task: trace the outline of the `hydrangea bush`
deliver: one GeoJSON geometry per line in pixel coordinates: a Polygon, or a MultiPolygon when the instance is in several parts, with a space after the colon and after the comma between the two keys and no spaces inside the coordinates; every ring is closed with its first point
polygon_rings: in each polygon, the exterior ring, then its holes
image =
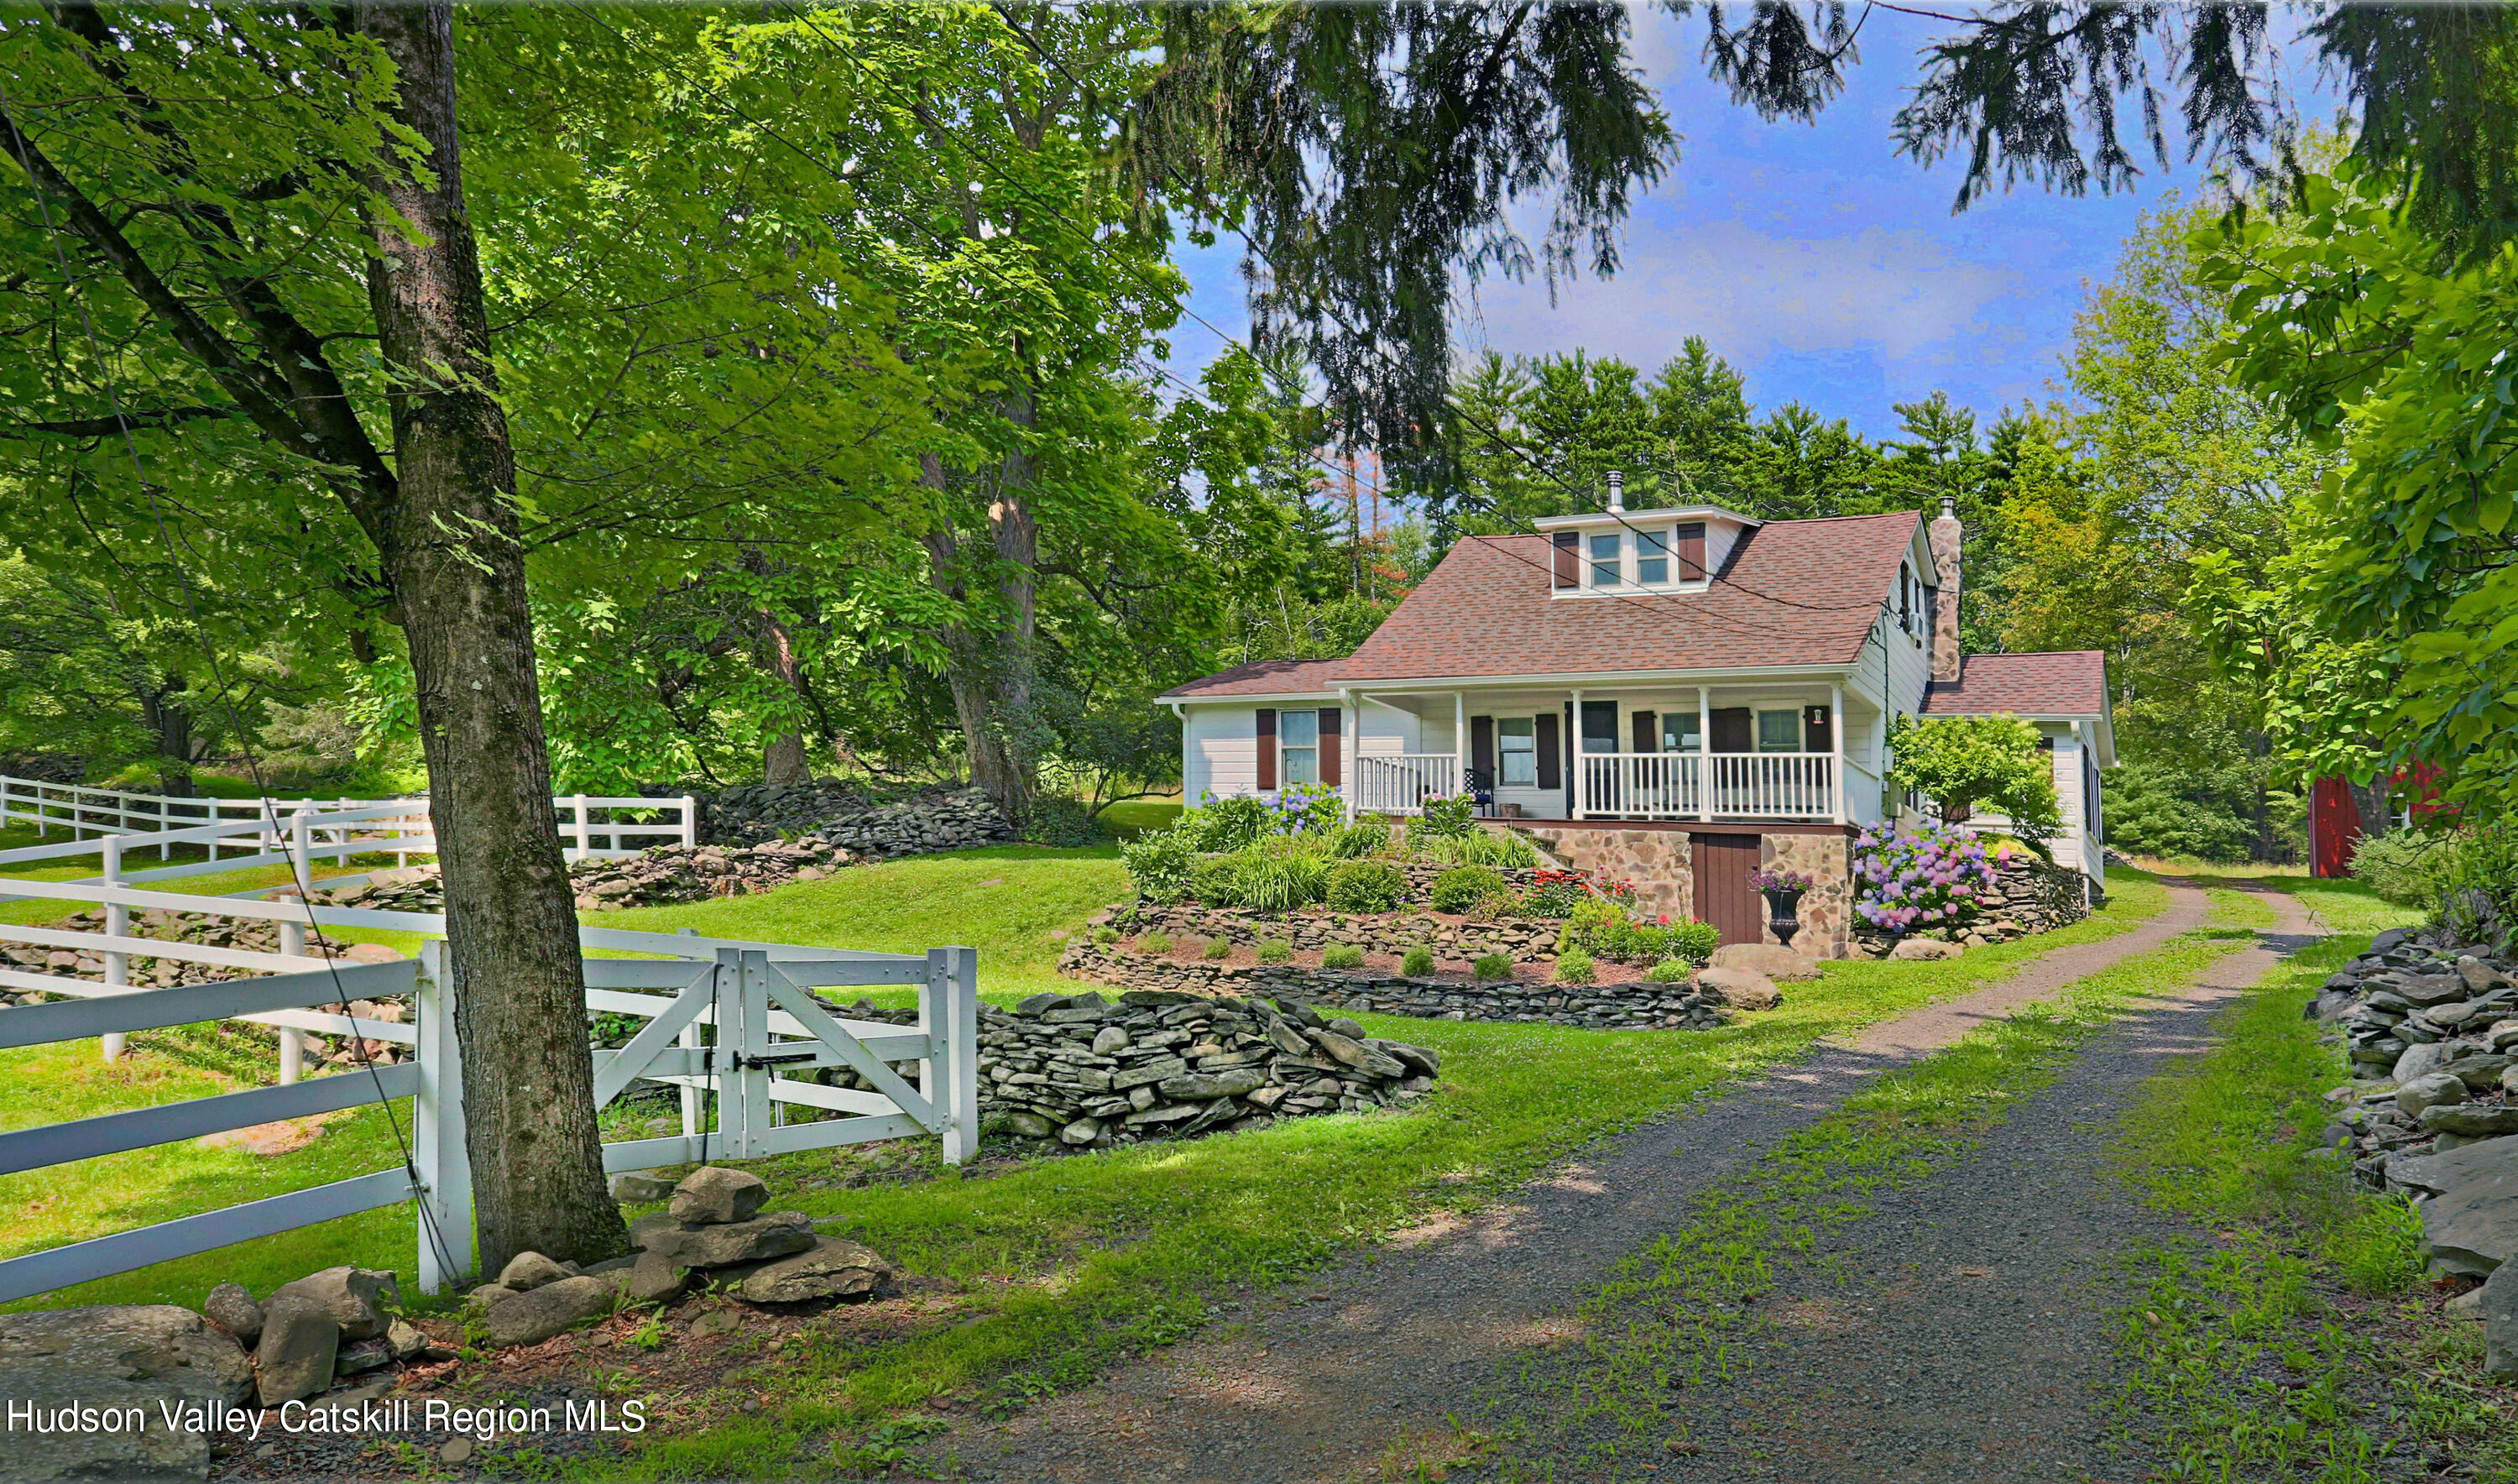
{"type": "Polygon", "coordinates": [[[1885,833],[1866,828],[1854,841],[1855,912],[1874,926],[1899,938],[1924,929],[1960,927],[1976,915],[1983,895],[1995,885],[1994,868],[1980,843],[1963,827],[1925,822],[1912,829],[1885,833]]]}

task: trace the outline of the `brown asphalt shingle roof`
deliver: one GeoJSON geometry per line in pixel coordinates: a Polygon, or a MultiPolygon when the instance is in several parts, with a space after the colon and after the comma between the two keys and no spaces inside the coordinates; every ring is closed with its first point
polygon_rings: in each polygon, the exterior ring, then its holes
{"type": "Polygon", "coordinates": [[[1707,592],[1552,599],[1550,543],[1537,535],[1465,538],[1346,663],[1343,680],[1519,676],[1853,663],[1893,584],[1921,516],[1899,512],[1875,516],[1769,522],[1749,533],[1707,592]]]}
{"type": "Polygon", "coordinates": [[[1328,691],[1335,680],[1342,677],[1349,662],[1343,659],[1292,661],[1284,660],[1255,662],[1182,683],[1163,693],[1164,697],[1210,698],[1244,695],[1297,694],[1328,691]]]}
{"type": "Polygon", "coordinates": [[[1932,717],[1970,715],[2076,716],[2104,715],[2107,712],[2104,654],[2100,650],[2013,654],[1981,654],[1965,657],[1959,682],[1932,682],[1925,698],[1921,714],[1932,717]]]}

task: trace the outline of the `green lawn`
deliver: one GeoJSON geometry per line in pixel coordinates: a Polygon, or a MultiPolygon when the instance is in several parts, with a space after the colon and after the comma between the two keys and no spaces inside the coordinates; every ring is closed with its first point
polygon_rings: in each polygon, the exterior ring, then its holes
{"type": "MultiPolygon", "coordinates": [[[[1442,1205],[1489,1200],[1588,1140],[1671,1110],[1734,1078],[1805,1054],[1815,1040],[1961,992],[2054,945],[2113,936],[2157,912],[2166,894],[2147,877],[2123,876],[2100,916],[2058,935],[1973,951],[1959,961],[1831,963],[1818,982],[1791,986],[1783,1007],[1714,1033],[1604,1032],[1363,1017],[1373,1031],[1439,1047],[1446,1057],[1441,1095],[1406,1112],[1299,1120],[1247,1135],[984,1167],[982,1179],[864,1184],[864,1151],[791,1157],[761,1166],[784,1205],[850,1218],[849,1232],[956,1292],[946,1323],[874,1349],[813,1355],[782,1367],[748,1445],[787,1450],[941,1393],[1016,1395],[1076,1383],[1121,1354],[1188,1332],[1226,1287],[1284,1281],[1442,1205]]],[[[1059,931],[1119,889],[1113,852],[1011,847],[896,861],[749,898],[598,915],[603,926],[696,929],[715,935],[902,951],[957,941],[977,946],[992,1000],[1051,984],[1059,931]]],[[[0,1251],[15,1252],[391,1164],[396,1157],[379,1113],[340,1121],[305,1152],[265,1158],[186,1147],[94,1161],[107,1172],[67,1185],[61,1170],[0,1178],[0,1251]]],[[[414,1250],[407,1209],[380,1212],[47,1295],[44,1302],[197,1301],[220,1277],[262,1286],[329,1261],[412,1269],[414,1250]]],[[[45,1049],[42,1061],[1,1062],[0,1122],[13,1126],[205,1090],[199,1046],[142,1041],[143,1053],[124,1069],[100,1066],[92,1043],[45,1049]]],[[[649,1462],[670,1472],[710,1473],[726,1437],[658,1441],[649,1462]]],[[[922,1140],[893,1157],[907,1171],[934,1168],[932,1143],[922,1140]]]]}

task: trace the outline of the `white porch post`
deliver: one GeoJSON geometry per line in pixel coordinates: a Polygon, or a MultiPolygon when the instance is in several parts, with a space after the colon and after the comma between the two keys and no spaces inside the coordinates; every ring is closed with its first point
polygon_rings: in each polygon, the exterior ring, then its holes
{"type": "Polygon", "coordinates": [[[1697,815],[1700,820],[1711,820],[1715,785],[1713,752],[1711,745],[1710,715],[1711,685],[1698,686],[1699,708],[1699,754],[1700,769],[1697,815]]]}
{"type": "Polygon", "coordinates": [[[1834,800],[1833,822],[1842,825],[1846,822],[1847,809],[1845,795],[1845,716],[1843,683],[1839,682],[1831,686],[1831,725],[1832,759],[1831,790],[1834,800]]]}
{"type": "Polygon", "coordinates": [[[1360,768],[1360,728],[1361,711],[1351,692],[1342,689],[1339,693],[1341,726],[1339,739],[1342,816],[1345,823],[1354,824],[1358,815],[1357,800],[1361,785],[1360,768]]]}
{"type": "Polygon", "coordinates": [[[1467,742],[1464,692],[1454,691],[1455,713],[1452,753],[1454,758],[1454,785],[1461,792],[1468,792],[1466,770],[1469,766],[1469,752],[1467,742]]]}
{"type": "Polygon", "coordinates": [[[1584,806],[1586,763],[1582,744],[1582,734],[1584,711],[1584,691],[1576,689],[1571,690],[1572,714],[1568,739],[1569,767],[1567,779],[1571,818],[1579,820],[1586,817],[1584,806]]]}

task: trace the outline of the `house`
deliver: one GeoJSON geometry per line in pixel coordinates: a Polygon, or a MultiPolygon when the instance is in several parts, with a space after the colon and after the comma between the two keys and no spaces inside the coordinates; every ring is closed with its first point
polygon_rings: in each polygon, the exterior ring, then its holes
{"type": "Polygon", "coordinates": [[[2055,855],[2100,881],[2105,838],[2101,770],[2114,760],[2102,654],[1962,655],[1957,641],[1963,530],[1949,504],[1928,527],[1919,513],[1764,521],[1715,505],[1627,511],[1613,484],[1607,509],[1536,521],[1534,534],[1464,538],[1356,652],[1341,659],[1251,663],[1182,684],[1161,697],[1182,716],[1185,797],[1265,794],[1297,782],[1337,788],[1351,812],[1415,813],[1427,798],[1467,792],[1564,863],[1635,881],[1645,910],[1693,915],[1720,927],[1726,941],[1774,941],[1748,875],[1762,865],[1803,870],[1821,884],[1802,903],[1801,948],[1842,955],[1850,934],[1849,841],[1863,825],[1913,816],[1881,783],[1890,718],[2013,713],[2033,721],[2051,755],[2065,826],[2055,855]]]}

